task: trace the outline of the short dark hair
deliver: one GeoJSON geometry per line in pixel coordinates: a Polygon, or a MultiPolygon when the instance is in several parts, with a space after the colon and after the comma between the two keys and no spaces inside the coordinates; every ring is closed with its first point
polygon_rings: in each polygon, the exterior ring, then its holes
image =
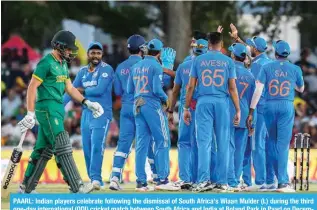
{"type": "Polygon", "coordinates": [[[218,32],[210,32],[208,35],[208,39],[211,45],[212,44],[219,44],[222,40],[222,34],[218,32]]]}
{"type": "Polygon", "coordinates": [[[246,56],[242,57],[235,56],[235,58],[237,61],[244,62],[244,61],[246,58],[246,56]]]}
{"type": "Polygon", "coordinates": [[[148,55],[153,56],[157,56],[160,52],[161,51],[153,50],[148,50],[148,55]]]}
{"type": "Polygon", "coordinates": [[[132,50],[133,49],[128,49],[129,53],[132,54],[138,54],[140,51],[140,49],[132,50]]]}
{"type": "Polygon", "coordinates": [[[201,39],[207,40],[207,34],[203,32],[196,30],[195,30],[192,35],[192,38],[193,36],[196,40],[201,39]]]}

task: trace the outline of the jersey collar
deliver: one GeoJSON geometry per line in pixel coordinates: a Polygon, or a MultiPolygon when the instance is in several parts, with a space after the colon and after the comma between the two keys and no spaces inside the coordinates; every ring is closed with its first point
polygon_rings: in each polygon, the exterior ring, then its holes
{"type": "MultiPolygon", "coordinates": [[[[94,68],[94,72],[93,70],[92,73],[97,71],[97,70],[100,66],[102,62],[101,60],[100,63],[94,68]]],[[[90,64],[91,66],[90,62],[87,66],[88,73],[89,71],[90,73],[89,69],[90,71],[90,64]]]]}
{"type": "Polygon", "coordinates": [[[255,61],[261,58],[268,59],[267,55],[265,54],[267,53],[262,53],[260,54],[253,59],[253,61],[255,61]]]}
{"type": "Polygon", "coordinates": [[[236,60],[234,61],[235,65],[239,66],[244,67],[244,63],[243,62],[237,61],[236,60]]]}
{"type": "Polygon", "coordinates": [[[157,58],[153,56],[145,55],[144,59],[149,60],[154,60],[158,62],[159,62],[157,58]]]}
{"type": "Polygon", "coordinates": [[[130,54],[129,59],[138,60],[142,60],[142,57],[138,55],[131,55],[130,54]]]}

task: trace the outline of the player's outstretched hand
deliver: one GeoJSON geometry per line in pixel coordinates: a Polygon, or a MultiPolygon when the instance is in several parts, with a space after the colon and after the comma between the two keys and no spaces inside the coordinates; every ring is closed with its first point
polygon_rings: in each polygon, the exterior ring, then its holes
{"type": "Polygon", "coordinates": [[[223,28],[220,24],[217,29],[217,32],[222,33],[223,29],[223,28]]]}
{"type": "Polygon", "coordinates": [[[101,116],[104,112],[104,111],[101,105],[97,102],[92,102],[88,100],[86,100],[85,103],[87,107],[87,108],[91,110],[94,118],[97,118],[101,116]]]}
{"type": "Polygon", "coordinates": [[[22,133],[26,132],[28,129],[32,129],[34,127],[35,123],[35,113],[30,111],[28,111],[27,114],[18,124],[20,126],[21,132],[22,133]]]}
{"type": "Polygon", "coordinates": [[[251,114],[249,114],[246,121],[247,129],[248,127],[249,132],[251,132],[252,128],[253,119],[253,115],[251,114]]]}
{"type": "Polygon", "coordinates": [[[176,58],[176,51],[172,48],[166,47],[168,48],[163,48],[161,53],[160,60],[161,58],[163,68],[164,68],[168,69],[173,70],[175,58],[176,58]]]}
{"type": "Polygon", "coordinates": [[[234,117],[234,123],[233,121],[234,125],[234,126],[238,126],[240,123],[241,116],[241,112],[236,112],[235,116],[234,117]]]}
{"type": "Polygon", "coordinates": [[[191,114],[189,110],[184,110],[183,118],[186,125],[189,125],[191,121],[191,114]]]}
{"type": "Polygon", "coordinates": [[[232,37],[230,38],[237,39],[238,37],[238,31],[235,25],[231,23],[230,26],[231,32],[229,32],[229,35],[232,37]]]}

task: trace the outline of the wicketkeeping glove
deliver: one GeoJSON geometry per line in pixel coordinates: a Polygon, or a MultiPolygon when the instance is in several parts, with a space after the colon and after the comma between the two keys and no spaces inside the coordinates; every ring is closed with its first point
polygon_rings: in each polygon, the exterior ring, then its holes
{"type": "Polygon", "coordinates": [[[164,68],[168,69],[173,70],[174,63],[176,56],[176,51],[174,49],[167,47],[168,48],[163,48],[161,54],[160,58],[161,58],[163,68],[164,68]]]}
{"type": "Polygon", "coordinates": [[[104,112],[104,111],[101,105],[97,102],[92,102],[88,100],[85,100],[84,104],[88,107],[87,108],[91,110],[94,118],[97,118],[101,116],[104,112]]]}

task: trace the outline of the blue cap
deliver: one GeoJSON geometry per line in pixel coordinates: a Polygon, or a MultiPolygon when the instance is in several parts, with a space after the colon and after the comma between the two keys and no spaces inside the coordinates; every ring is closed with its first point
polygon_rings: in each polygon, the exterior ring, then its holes
{"type": "Polygon", "coordinates": [[[199,55],[202,54],[206,53],[208,49],[208,41],[203,39],[198,39],[193,46],[194,53],[199,54],[199,55]]]}
{"type": "Polygon", "coordinates": [[[146,43],[146,42],[143,36],[137,34],[133,34],[135,35],[130,36],[127,41],[128,45],[127,46],[128,49],[132,50],[136,50],[140,49],[140,47],[146,43]]]}
{"type": "Polygon", "coordinates": [[[287,57],[290,53],[290,47],[288,43],[282,40],[278,40],[273,42],[273,46],[275,50],[276,54],[281,55],[279,56],[287,57]]]}
{"type": "Polygon", "coordinates": [[[247,54],[247,51],[246,46],[240,43],[235,43],[233,44],[227,49],[231,52],[236,56],[240,58],[245,58],[247,54]]]}
{"type": "Polygon", "coordinates": [[[103,51],[103,45],[102,47],[101,43],[97,42],[92,42],[89,44],[88,51],[94,47],[98,47],[99,49],[103,51]]]}
{"type": "Polygon", "coordinates": [[[246,44],[255,48],[259,51],[262,52],[266,51],[267,47],[267,42],[261,37],[253,36],[255,37],[250,38],[246,40],[246,44]]]}
{"type": "Polygon", "coordinates": [[[147,44],[149,50],[160,51],[163,47],[163,43],[158,39],[152,39],[148,44],[148,46],[147,44]]]}

